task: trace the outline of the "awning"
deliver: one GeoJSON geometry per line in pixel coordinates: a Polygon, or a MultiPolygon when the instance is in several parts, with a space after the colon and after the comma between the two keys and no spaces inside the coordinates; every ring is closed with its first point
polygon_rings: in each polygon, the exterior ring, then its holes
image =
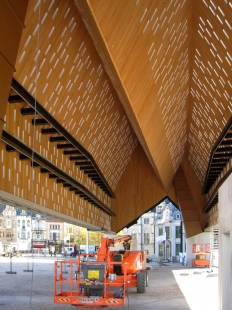
{"type": "Polygon", "coordinates": [[[165,233],[157,237],[156,238],[156,239],[158,243],[163,243],[161,242],[166,241],[166,231],[165,233]]]}
{"type": "Polygon", "coordinates": [[[33,248],[44,248],[46,246],[43,244],[33,244],[33,248]]]}

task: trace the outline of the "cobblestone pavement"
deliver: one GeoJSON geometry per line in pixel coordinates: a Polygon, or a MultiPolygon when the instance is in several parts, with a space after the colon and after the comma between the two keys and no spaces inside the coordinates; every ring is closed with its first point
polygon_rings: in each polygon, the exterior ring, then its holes
{"type": "MultiPolygon", "coordinates": [[[[194,269],[183,266],[178,263],[160,267],[155,262],[150,263],[153,269],[149,271],[149,284],[145,294],[136,294],[136,288],[129,288],[127,301],[125,307],[108,307],[107,310],[142,310],[154,309],[159,310],[178,310],[202,310],[204,309],[217,310],[217,270],[209,274],[206,269],[194,269]]],[[[54,260],[64,259],[60,257],[35,257],[13,257],[10,265],[10,258],[0,257],[0,310],[18,310],[61,309],[65,310],[74,309],[72,305],[64,305],[54,304],[53,299],[53,270],[54,260]],[[17,272],[16,274],[7,273],[8,271],[17,272]]]]}

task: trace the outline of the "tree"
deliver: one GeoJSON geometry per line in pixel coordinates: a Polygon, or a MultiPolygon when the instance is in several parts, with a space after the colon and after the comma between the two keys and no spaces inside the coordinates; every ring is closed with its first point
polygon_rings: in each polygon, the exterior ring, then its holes
{"type": "Polygon", "coordinates": [[[103,235],[103,233],[101,232],[97,232],[89,231],[89,245],[94,245],[99,246],[101,241],[101,239],[103,235]]]}
{"type": "MultiPolygon", "coordinates": [[[[80,245],[86,245],[86,239],[87,229],[79,226],[78,226],[73,225],[68,227],[68,234],[70,234],[70,244],[76,244],[77,248],[80,248],[80,245]]],[[[88,235],[89,245],[93,245],[98,246],[100,245],[101,239],[103,235],[103,232],[93,231],[88,231],[88,235]]],[[[65,239],[67,238],[66,236],[65,239]]]]}
{"type": "Polygon", "coordinates": [[[81,227],[77,227],[80,229],[75,230],[74,237],[75,242],[78,248],[80,248],[80,245],[85,245],[86,243],[86,229],[81,227]]]}

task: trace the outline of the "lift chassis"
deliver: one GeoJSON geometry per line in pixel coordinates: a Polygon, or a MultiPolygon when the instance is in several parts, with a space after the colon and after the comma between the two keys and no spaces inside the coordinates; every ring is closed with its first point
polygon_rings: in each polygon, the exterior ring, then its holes
{"type": "MultiPolygon", "coordinates": [[[[143,251],[131,251],[127,249],[119,251],[110,251],[109,247],[116,244],[114,239],[103,238],[102,242],[95,260],[88,256],[80,255],[74,260],[55,261],[54,266],[54,302],[61,304],[70,304],[80,308],[100,308],[112,306],[125,306],[127,287],[136,287],[138,293],[145,293],[148,282],[148,271],[146,267],[146,253],[143,251]]],[[[122,237],[116,241],[119,243],[122,237]]]]}

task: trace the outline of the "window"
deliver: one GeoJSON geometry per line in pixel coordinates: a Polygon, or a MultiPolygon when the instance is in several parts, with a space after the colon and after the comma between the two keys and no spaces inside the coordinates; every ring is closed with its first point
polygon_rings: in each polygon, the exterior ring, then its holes
{"type": "Polygon", "coordinates": [[[28,230],[28,238],[30,238],[30,232],[28,230]]]}
{"type": "Polygon", "coordinates": [[[163,228],[159,228],[159,235],[160,237],[163,233],[163,228]]]}
{"type": "MultiPolygon", "coordinates": [[[[54,225],[50,225],[50,230],[60,230],[60,225],[58,225],[52,224],[54,225]]],[[[67,232],[68,232],[70,227],[68,229],[67,227],[67,232]]]]}
{"type": "Polygon", "coordinates": [[[181,251],[181,244],[176,244],[176,256],[179,256],[179,254],[181,251]]]}
{"type": "Polygon", "coordinates": [[[36,235],[36,239],[41,239],[41,236],[38,232],[36,235]]]}
{"type": "Polygon", "coordinates": [[[30,227],[30,220],[27,220],[27,227],[30,227]]]}
{"type": "Polygon", "coordinates": [[[150,234],[148,233],[144,233],[144,244],[149,244],[150,242],[150,234]]]}
{"type": "Polygon", "coordinates": [[[170,228],[171,227],[167,226],[165,228],[166,235],[166,239],[170,239],[170,228]]]}
{"type": "Polygon", "coordinates": [[[25,229],[25,220],[22,220],[22,229],[25,229]]]}
{"type": "Polygon", "coordinates": [[[26,238],[26,233],[25,232],[21,232],[21,239],[25,240],[26,238]]]}
{"type": "Polygon", "coordinates": [[[18,220],[18,227],[20,227],[20,220],[18,220]]]}
{"type": "Polygon", "coordinates": [[[12,228],[12,220],[11,219],[7,219],[7,228],[12,228]]]}
{"type": "Polygon", "coordinates": [[[180,219],[180,214],[176,214],[176,219],[180,219]]]}
{"type": "Polygon", "coordinates": [[[137,234],[136,233],[132,233],[131,235],[132,239],[136,239],[137,238],[137,234]]]}
{"type": "Polygon", "coordinates": [[[144,218],[144,224],[149,224],[149,218],[144,218]]]}
{"type": "Polygon", "coordinates": [[[159,244],[159,256],[163,256],[163,244],[159,244]]]}
{"type": "Polygon", "coordinates": [[[0,230],[0,238],[2,238],[2,232],[0,230]]]}
{"type": "Polygon", "coordinates": [[[0,219],[0,226],[2,226],[2,219],[0,219]]]}
{"type": "Polygon", "coordinates": [[[181,238],[181,227],[180,226],[176,226],[176,238],[181,238]]]}

